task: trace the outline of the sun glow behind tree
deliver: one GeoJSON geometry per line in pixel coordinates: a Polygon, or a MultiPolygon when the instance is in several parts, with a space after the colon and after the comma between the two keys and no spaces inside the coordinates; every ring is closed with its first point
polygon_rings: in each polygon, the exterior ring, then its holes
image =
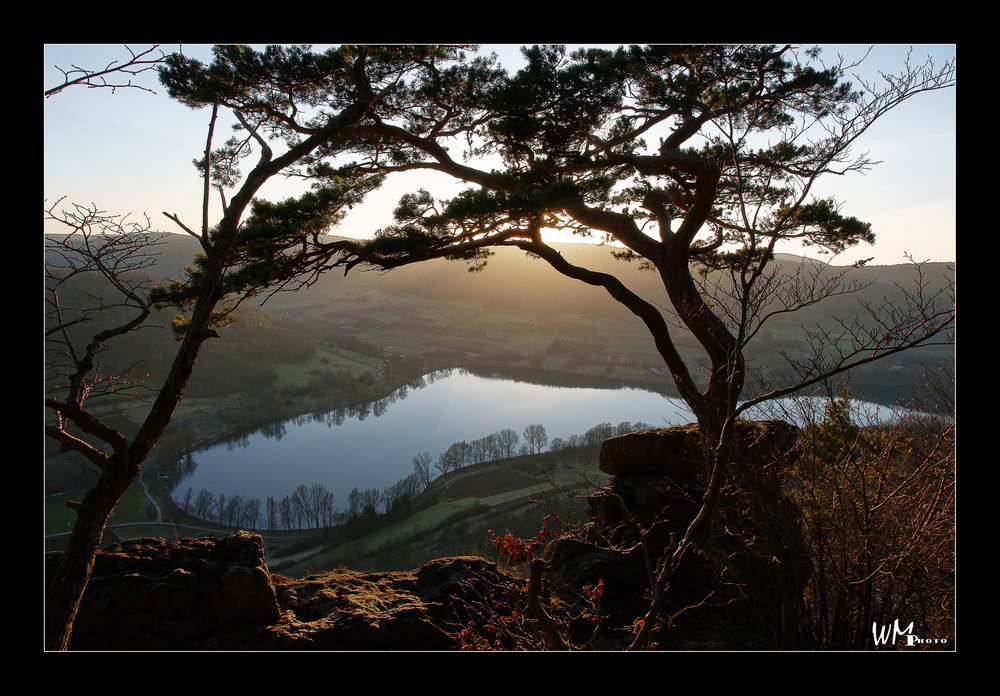
{"type": "MultiPolygon", "coordinates": [[[[159,216],[160,211],[176,213],[182,221],[198,220],[201,183],[190,163],[190,143],[205,128],[207,112],[188,109],[165,96],[153,73],[136,76],[133,81],[155,91],[70,89],[45,103],[44,193],[49,201],[64,195],[70,200],[88,201],[113,214],[151,215],[162,232],[179,232],[175,225],[159,216]]],[[[904,263],[901,250],[919,260],[954,261],[956,245],[955,194],[956,111],[954,90],[948,90],[902,106],[876,124],[857,146],[879,163],[866,174],[827,178],[814,193],[820,197],[834,195],[845,205],[845,213],[871,222],[877,243],[849,249],[835,261],[844,265],[872,257],[875,264],[904,263]]],[[[433,172],[396,174],[330,232],[347,237],[366,238],[391,222],[392,211],[403,193],[425,187],[440,199],[452,196],[463,187],[451,177],[433,172]]],[[[63,79],[55,66],[100,65],[123,58],[122,45],[55,45],[45,47],[44,81],[47,87],[63,79]]],[[[876,46],[859,69],[847,74],[852,83],[877,79],[879,70],[897,71],[911,49],[903,45],[876,46]]],[[[297,178],[280,178],[268,183],[260,195],[272,201],[301,193],[306,185],[297,178]]],[[[512,72],[525,64],[517,44],[481,46],[480,54],[496,52],[502,65],[512,72]]],[[[848,64],[864,56],[869,48],[862,45],[824,46],[819,59],[832,64],[841,53],[848,64]]],[[[919,63],[931,54],[939,64],[956,57],[954,45],[914,46],[910,62],[919,63]]],[[[601,242],[600,236],[585,238],[565,232],[545,230],[545,239],[554,242],[601,242]]],[[[212,58],[210,45],[184,45],[180,50],[207,62],[212,58]]],[[[648,140],[652,147],[661,133],[652,133],[648,140]]],[[[219,124],[220,134],[233,124],[219,124]]],[[[788,248],[787,253],[806,253],[799,249],[788,248]]],[[[166,53],[177,46],[163,46],[166,53]]]]}

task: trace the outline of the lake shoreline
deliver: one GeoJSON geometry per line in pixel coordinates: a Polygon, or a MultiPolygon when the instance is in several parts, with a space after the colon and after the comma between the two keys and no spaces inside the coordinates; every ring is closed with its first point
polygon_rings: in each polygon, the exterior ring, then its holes
{"type": "MultiPolygon", "coordinates": [[[[242,423],[201,441],[187,454],[191,466],[176,479],[173,489],[207,490],[216,494],[282,498],[283,491],[322,481],[342,504],[351,489],[386,488],[412,473],[412,458],[424,451],[435,461],[452,444],[474,441],[513,424],[517,433],[533,421],[548,429],[547,437],[563,440],[581,436],[586,429],[604,423],[641,422],[653,428],[687,424],[694,419],[680,398],[625,381],[511,366],[466,365],[432,370],[412,379],[398,379],[376,391],[377,397],[361,403],[343,404],[330,408],[315,404],[260,422],[242,423]],[[426,394],[445,382],[463,383],[430,400],[426,394]],[[409,416],[398,415],[415,398],[428,401],[409,416]],[[284,483],[274,482],[274,490],[265,496],[263,480],[275,478],[279,471],[284,483]],[[357,471],[357,479],[347,482],[330,470],[357,471]],[[291,444],[303,428],[313,430],[303,443],[291,444]],[[227,473],[204,473],[228,467],[227,473]]],[[[885,404],[858,400],[891,413],[885,404]]]]}

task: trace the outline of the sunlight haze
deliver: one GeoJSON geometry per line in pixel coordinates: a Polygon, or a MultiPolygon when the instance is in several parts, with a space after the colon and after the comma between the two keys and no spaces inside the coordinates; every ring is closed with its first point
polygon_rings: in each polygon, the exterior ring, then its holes
{"type": "MultiPolygon", "coordinates": [[[[175,213],[190,227],[198,227],[202,187],[191,161],[202,155],[209,111],[194,111],[168,98],[151,70],[134,77],[132,82],[156,93],[135,89],[89,89],[77,85],[44,100],[44,195],[46,206],[63,197],[63,205],[93,203],[110,214],[129,214],[134,221],[148,215],[153,227],[166,232],[182,232],[162,212],[175,213]]],[[[864,245],[848,250],[834,263],[848,263],[873,257],[874,264],[906,263],[906,253],[916,260],[954,261],[956,253],[955,188],[956,111],[954,88],[916,96],[876,123],[855,149],[879,163],[867,174],[821,179],[817,196],[836,195],[844,213],[871,222],[877,239],[875,247],[864,245]]],[[[391,213],[400,195],[423,186],[444,197],[460,189],[450,177],[419,172],[393,176],[331,234],[364,238],[391,222],[391,213]]],[[[129,57],[124,45],[47,45],[44,54],[44,89],[63,82],[61,70],[75,66],[95,70],[129,57]]],[[[901,45],[875,46],[858,75],[863,80],[878,80],[878,72],[899,73],[911,48],[901,45]]],[[[955,58],[955,45],[913,46],[910,63],[918,66],[930,55],[938,66],[955,58]]],[[[824,46],[820,58],[826,63],[836,62],[839,53],[849,63],[863,56],[868,47],[859,45],[824,46]]],[[[303,191],[302,182],[277,179],[267,184],[259,194],[265,198],[283,198],[303,191]]],[[[503,66],[515,71],[521,62],[518,45],[484,45],[479,53],[496,52],[503,66]]],[[[210,45],[164,45],[160,47],[167,53],[177,50],[210,62],[210,45]]],[[[601,241],[596,236],[588,240],[567,236],[551,241],[601,241]]],[[[808,250],[785,248],[784,252],[809,254],[808,250]]],[[[217,140],[226,138],[225,129],[217,128],[217,140]]],[[[129,45],[136,52],[148,45],[129,45]]]]}

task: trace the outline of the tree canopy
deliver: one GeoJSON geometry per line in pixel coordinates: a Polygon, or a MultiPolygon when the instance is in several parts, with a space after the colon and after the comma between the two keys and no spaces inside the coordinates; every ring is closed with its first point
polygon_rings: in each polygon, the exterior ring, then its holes
{"type": "MultiPolygon", "coordinates": [[[[852,150],[858,138],[883,115],[914,95],[954,85],[954,65],[905,66],[880,89],[845,80],[847,66],[817,64],[818,50],[768,45],[656,45],[567,51],[559,46],[524,47],[525,67],[508,75],[491,55],[470,57],[466,46],[342,46],[318,54],[304,47],[217,47],[211,65],[171,55],[160,75],[171,96],[194,107],[226,106],[238,116],[241,134],[213,155],[214,166],[230,173],[249,145],[261,150],[261,167],[271,162],[269,140],[283,140],[288,151],[268,166],[294,164],[294,174],[312,182],[312,191],[279,204],[258,201],[238,232],[241,268],[230,276],[236,288],[247,281],[256,288],[305,281],[330,268],[364,265],[387,269],[435,258],[466,260],[473,271],[484,267],[493,247],[514,246],[544,260],[559,273],[602,288],[645,323],[680,393],[706,431],[720,434],[736,414],[747,376],[742,350],[766,319],[850,290],[840,275],[831,280],[775,277],[768,266],[780,244],[791,240],[830,254],[875,239],[869,224],[842,212],[838,200],[813,195],[818,179],[865,171],[874,163],[852,150]],[[340,211],[392,175],[411,171],[444,173],[465,187],[444,200],[423,188],[402,196],[392,223],[365,241],[328,239],[321,236],[340,211]],[[545,242],[546,229],[564,229],[616,243],[616,255],[657,272],[666,297],[641,298],[614,275],[577,266],[545,242]],[[711,364],[707,386],[699,385],[674,343],[669,324],[677,320],[693,333],[711,364]],[[698,283],[704,269],[724,270],[733,281],[724,291],[698,283]]],[[[946,299],[918,296],[907,313],[877,333],[847,326],[832,363],[806,365],[801,385],[947,334],[953,312],[946,299]]]]}
{"type": "MultiPolygon", "coordinates": [[[[707,471],[713,472],[702,509],[672,553],[675,562],[707,520],[724,477],[731,430],[747,375],[742,349],[766,319],[841,292],[840,280],[776,279],[767,267],[780,243],[793,240],[833,253],[874,239],[870,225],[841,212],[839,201],[813,196],[819,178],[864,171],[873,163],[851,150],[858,138],[885,113],[912,96],[953,85],[954,65],[906,67],[880,91],[849,84],[843,66],[815,67],[816,51],[769,45],[636,46],[568,52],[557,45],[524,48],[525,67],[510,75],[490,56],[473,56],[473,46],[343,46],[316,53],[308,47],[221,45],[208,65],[177,52],[155,62],[168,96],[192,108],[211,110],[204,148],[193,164],[203,183],[202,217],[197,224],[167,215],[202,247],[186,277],[139,298],[134,287],[122,286],[137,312],[119,331],[133,331],[157,307],[175,306],[186,313],[175,323],[180,341],[174,362],[135,437],[127,438],[85,408],[95,367],[89,355],[68,349],[67,390],[45,402],[58,419],[46,431],[62,448],[80,453],[101,472],[101,480],[75,508],[80,513],[60,571],[47,592],[49,644],[64,648],[107,519],[168,424],[187,384],[200,348],[231,316],[230,300],[311,282],[327,270],[365,265],[385,270],[437,257],[462,260],[482,269],[493,247],[513,246],[546,261],[556,272],[604,289],[643,322],[704,434],[707,471]],[[465,187],[445,200],[422,188],[402,197],[392,223],[365,241],[330,238],[331,227],[386,179],[400,172],[441,172],[465,187]],[[563,229],[617,243],[617,256],[658,273],[665,297],[641,298],[614,275],[574,265],[545,241],[545,229],[563,229]],[[692,332],[712,365],[706,385],[697,382],[673,341],[669,322],[680,321],[692,332]],[[296,177],[311,185],[303,194],[275,202],[260,198],[261,186],[276,175],[296,177]],[[701,269],[724,269],[733,282],[722,293],[699,283],[701,269]],[[237,122],[233,135],[218,146],[215,131],[220,111],[229,111],[237,122]],[[218,195],[223,214],[213,223],[208,201],[218,195]],[[68,423],[104,444],[95,445],[69,432],[68,423]]],[[[842,326],[833,362],[806,365],[801,385],[949,334],[954,302],[916,292],[906,305],[878,315],[877,328],[842,326]]],[[[60,217],[87,243],[93,211],[60,217]]],[[[51,335],[64,335],[74,320],[56,311],[51,335]]],[[[134,55],[127,70],[148,68],[143,54],[134,55]]],[[[657,583],[667,583],[673,562],[665,565],[657,583]]],[[[90,345],[94,350],[114,334],[101,334],[90,345]]],[[[86,246],[66,247],[68,259],[86,246]]],[[[128,246],[124,259],[141,264],[128,246]]]]}
{"type": "MultiPolygon", "coordinates": [[[[50,389],[45,403],[52,415],[45,432],[64,450],[82,456],[100,478],[81,500],[68,502],[78,516],[57,569],[47,587],[46,640],[49,648],[68,648],[72,624],[109,517],[157,444],[183,395],[204,342],[219,335],[217,329],[231,320],[234,301],[305,278],[321,269],[308,256],[309,243],[378,182],[381,176],[346,174],[323,162],[328,155],[341,151],[342,128],[373,117],[381,104],[392,104],[394,86],[404,74],[439,53],[438,49],[419,47],[376,49],[358,46],[315,56],[305,49],[277,47],[258,53],[241,46],[219,46],[209,67],[176,53],[163,58],[157,69],[169,95],[192,108],[211,108],[203,154],[194,163],[204,182],[201,224],[189,224],[171,213],[167,215],[198,241],[201,251],[183,278],[163,288],[143,289],[123,280],[129,271],[143,268],[144,254],[155,243],[146,227],[120,234],[127,226],[93,206],[60,211],[57,204],[46,209],[46,216],[71,228],[66,237],[46,239],[62,263],[47,267],[47,334],[60,365],[60,381],[50,389]],[[157,308],[183,309],[174,322],[179,342],[173,361],[134,436],[129,437],[93,413],[88,398],[96,394],[93,385],[133,377],[107,374],[93,359],[107,342],[141,327],[157,308]],[[104,274],[132,312],[115,326],[82,339],[72,330],[106,307],[84,308],[76,317],[66,312],[59,298],[64,279],[94,269],[104,274]],[[316,186],[297,200],[274,204],[257,198],[261,186],[274,176],[290,174],[299,166],[309,167],[316,186]],[[218,148],[213,145],[220,110],[230,110],[241,130],[218,148]],[[216,192],[222,199],[222,216],[211,225],[209,199],[216,192]],[[244,175],[239,169],[253,151],[258,155],[244,175]],[[296,119],[308,110],[312,113],[300,122],[296,119]]],[[[108,85],[108,71],[82,72],[93,79],[75,79],[73,84],[108,85]]],[[[132,60],[124,65],[126,75],[135,66],[132,60]]]]}
{"type": "MultiPolygon", "coordinates": [[[[826,285],[786,297],[778,308],[768,264],[781,243],[794,240],[831,254],[875,239],[869,224],[845,214],[836,200],[812,196],[820,177],[866,171],[873,162],[851,150],[856,140],[885,112],[916,94],[953,85],[953,66],[906,68],[880,92],[845,82],[845,66],[813,67],[816,51],[799,51],[790,46],[668,46],[580,50],[569,55],[559,46],[523,48],[527,66],[509,76],[489,57],[462,59],[461,53],[427,51],[385,108],[347,128],[337,144],[353,161],[337,171],[363,176],[386,176],[405,171],[441,171],[466,185],[460,193],[442,201],[423,188],[404,196],[394,212],[395,222],[368,241],[317,245],[315,257],[349,269],[360,262],[387,269],[432,258],[465,259],[475,270],[487,263],[491,247],[516,246],[547,261],[556,271],[606,290],[646,324],[681,394],[702,421],[720,426],[741,394],[746,376],[741,351],[766,315],[814,302],[840,289],[826,285]],[[660,299],[639,297],[613,276],[574,265],[545,242],[544,231],[555,227],[617,243],[619,258],[640,263],[660,274],[670,308],[695,335],[713,364],[709,387],[699,388],[673,343],[660,299]],[[723,313],[698,284],[697,269],[724,269],[734,278],[733,305],[723,313]]],[[[928,323],[920,339],[934,334],[928,323]]]]}

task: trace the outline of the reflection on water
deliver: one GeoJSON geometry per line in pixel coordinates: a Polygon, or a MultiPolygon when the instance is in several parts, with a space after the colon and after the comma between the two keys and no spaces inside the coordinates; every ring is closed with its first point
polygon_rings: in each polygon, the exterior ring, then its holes
{"type": "MultiPolygon", "coordinates": [[[[522,372],[478,374],[458,369],[431,373],[374,402],[329,411],[297,416],[240,433],[195,453],[179,466],[186,473],[175,485],[175,498],[188,488],[263,500],[272,495],[277,501],[301,485],[321,484],[335,496],[334,506],[345,507],[348,493],[355,487],[363,490],[390,486],[413,472],[413,457],[427,451],[434,461],[454,442],[474,440],[510,427],[520,436],[528,424],[542,423],[550,442],[556,438],[568,439],[602,423],[642,422],[656,428],[689,423],[694,419],[682,400],[648,390],[625,387],[611,381],[599,382],[568,376],[555,385],[551,374],[533,376],[522,372]]],[[[763,407],[746,415],[751,418],[779,418],[801,423],[801,416],[789,411],[778,413],[771,407],[763,407]]],[[[861,408],[882,418],[892,418],[894,409],[864,403],[861,408]]],[[[820,415],[825,400],[813,400],[820,415]]]]}
{"type": "Polygon", "coordinates": [[[541,422],[550,440],[581,434],[598,423],[644,422],[658,428],[690,422],[690,412],[682,402],[648,390],[627,388],[608,382],[605,388],[512,379],[512,375],[481,376],[464,370],[447,370],[429,374],[374,402],[325,412],[298,416],[238,434],[192,455],[194,470],[177,483],[174,491],[202,490],[265,500],[269,495],[278,499],[291,493],[299,484],[321,483],[336,496],[335,505],[343,506],[351,489],[385,488],[413,472],[413,456],[428,451],[434,460],[454,442],[479,438],[509,427],[520,435],[526,426],[541,422]]]}

